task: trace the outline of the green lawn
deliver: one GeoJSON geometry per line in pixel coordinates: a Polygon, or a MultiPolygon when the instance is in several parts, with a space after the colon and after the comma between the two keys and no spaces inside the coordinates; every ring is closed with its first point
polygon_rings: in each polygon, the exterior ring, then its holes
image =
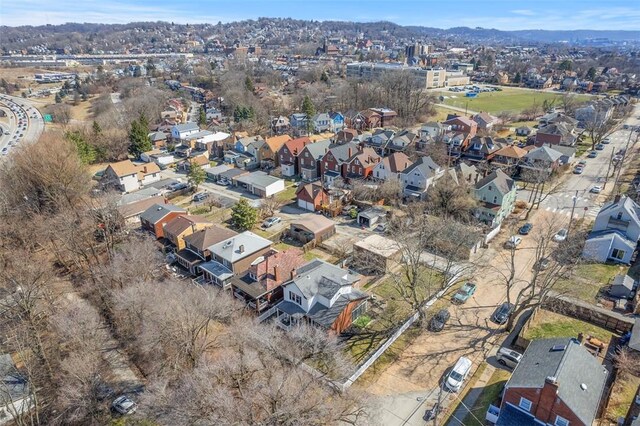
{"type": "MultiPolygon", "coordinates": [[[[465,425],[474,425],[478,423],[473,416],[480,419],[484,419],[490,404],[498,402],[499,395],[502,389],[511,375],[508,371],[501,369],[496,369],[483,389],[478,398],[470,409],[471,413],[467,414],[462,423],[465,425]]],[[[480,366],[477,370],[481,370],[480,366]]],[[[480,377],[479,373],[476,377],[480,377]]],[[[471,389],[474,386],[470,386],[471,389]]]]}
{"type": "Polygon", "coordinates": [[[577,266],[573,274],[570,278],[561,278],[556,285],[556,291],[589,303],[595,304],[600,289],[608,285],[615,276],[615,275],[627,273],[628,267],[618,265],[604,264],[582,264],[577,266]]]}
{"type": "Polygon", "coordinates": [[[522,336],[526,339],[531,340],[547,338],[576,337],[581,332],[586,336],[588,335],[596,338],[606,343],[608,343],[614,335],[613,333],[597,326],[548,311],[541,309],[536,312],[536,317],[530,322],[530,326],[526,330],[522,336]]]}
{"type": "MultiPolygon", "coordinates": [[[[536,104],[541,105],[546,100],[550,101],[556,99],[556,102],[560,102],[562,95],[549,92],[542,92],[523,90],[511,88],[505,88],[500,92],[487,92],[481,93],[475,98],[469,98],[465,97],[464,93],[448,92],[442,95],[449,97],[443,101],[445,104],[474,111],[485,111],[491,113],[498,113],[504,111],[508,111],[517,113],[536,104]],[[450,96],[456,96],[454,99],[450,96]]],[[[579,96],[579,100],[586,100],[586,96],[579,96]]]]}
{"type": "Polygon", "coordinates": [[[278,193],[276,196],[278,199],[284,201],[288,203],[295,199],[296,192],[298,188],[292,185],[291,186],[285,187],[285,190],[278,193]]]}

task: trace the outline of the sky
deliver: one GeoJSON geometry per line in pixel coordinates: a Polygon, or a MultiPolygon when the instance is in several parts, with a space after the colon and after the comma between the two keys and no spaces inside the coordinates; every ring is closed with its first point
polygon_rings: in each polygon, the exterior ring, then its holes
{"type": "Polygon", "coordinates": [[[0,24],[9,26],[59,24],[68,22],[123,23],[138,21],[163,21],[179,23],[211,23],[235,21],[260,17],[277,17],[303,19],[368,22],[384,20],[403,25],[416,25],[441,28],[448,28],[460,26],[491,28],[506,30],[537,29],[556,30],[588,29],[593,30],[640,30],[640,3],[636,0],[492,0],[325,0],[191,0],[187,1],[171,0],[0,0],[0,24]]]}

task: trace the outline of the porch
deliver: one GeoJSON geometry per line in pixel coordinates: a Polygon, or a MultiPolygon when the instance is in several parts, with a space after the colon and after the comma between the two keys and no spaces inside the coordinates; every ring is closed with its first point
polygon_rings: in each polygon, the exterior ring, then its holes
{"type": "Polygon", "coordinates": [[[231,279],[233,276],[233,272],[220,263],[213,261],[209,261],[196,266],[202,273],[202,275],[192,280],[193,284],[206,285],[215,285],[225,290],[231,288],[231,279]]]}

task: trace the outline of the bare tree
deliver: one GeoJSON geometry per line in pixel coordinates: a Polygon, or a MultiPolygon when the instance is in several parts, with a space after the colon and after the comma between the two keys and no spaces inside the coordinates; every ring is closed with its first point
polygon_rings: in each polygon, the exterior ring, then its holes
{"type": "Polygon", "coordinates": [[[468,183],[465,179],[454,178],[451,174],[456,172],[451,169],[438,180],[430,187],[427,196],[427,208],[430,213],[447,219],[451,218],[465,222],[469,222],[473,217],[473,212],[478,203],[471,194],[471,189],[468,183]]]}
{"type": "Polygon", "coordinates": [[[596,112],[596,115],[592,119],[585,121],[585,130],[591,139],[592,145],[591,149],[594,150],[596,146],[602,142],[602,140],[611,135],[615,131],[616,125],[613,120],[603,120],[599,119],[596,112]]]}
{"type": "Polygon", "coordinates": [[[276,196],[272,196],[262,199],[260,205],[260,212],[262,217],[265,218],[273,216],[276,212],[280,210],[285,203],[282,199],[276,196]]]}
{"type": "Polygon", "coordinates": [[[563,185],[562,181],[559,179],[554,180],[552,171],[550,170],[539,168],[524,168],[520,174],[522,181],[527,182],[531,192],[529,199],[529,206],[524,220],[528,219],[534,208],[538,208],[540,204],[546,200],[551,195],[562,191],[563,185]]]}

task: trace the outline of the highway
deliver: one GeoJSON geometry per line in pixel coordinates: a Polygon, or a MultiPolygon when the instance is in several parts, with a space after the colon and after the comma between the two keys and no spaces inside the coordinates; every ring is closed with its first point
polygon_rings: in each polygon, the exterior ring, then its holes
{"type": "MultiPolygon", "coordinates": [[[[622,125],[609,136],[610,143],[604,145],[604,150],[598,152],[598,157],[592,158],[575,158],[574,164],[583,159],[587,162],[583,174],[575,174],[571,172],[559,190],[554,191],[541,202],[540,209],[561,215],[569,217],[573,208],[573,197],[577,195],[573,218],[595,218],[608,195],[613,188],[615,179],[613,166],[609,166],[612,156],[628,146],[628,155],[635,151],[634,143],[636,139],[636,133],[628,129],[624,129],[622,125]],[[601,193],[591,193],[590,190],[595,186],[604,187],[601,193]],[[605,186],[607,171],[610,174],[605,186]]],[[[623,123],[632,126],[640,126],[640,106],[636,106],[630,117],[623,123]]],[[[528,201],[531,191],[521,190],[518,193],[518,199],[528,201]]],[[[622,166],[624,168],[628,167],[630,155],[626,156],[622,166]]]]}
{"type": "Polygon", "coordinates": [[[5,156],[9,153],[11,149],[20,144],[33,142],[39,139],[44,130],[44,121],[42,115],[38,109],[26,99],[2,94],[0,97],[0,110],[4,111],[4,116],[0,118],[0,126],[2,129],[0,136],[0,155],[5,156]]]}

